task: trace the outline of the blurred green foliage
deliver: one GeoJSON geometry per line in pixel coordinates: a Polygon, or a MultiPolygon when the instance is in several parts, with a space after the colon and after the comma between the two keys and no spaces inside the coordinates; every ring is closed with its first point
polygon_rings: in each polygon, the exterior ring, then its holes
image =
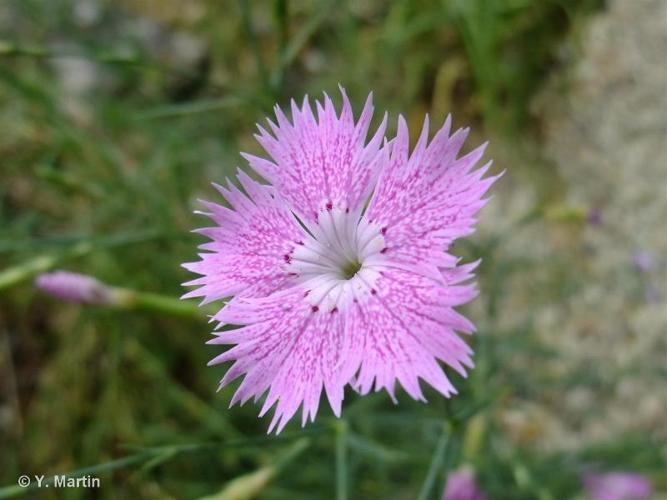
{"type": "MultiPolygon", "coordinates": [[[[63,304],[35,294],[29,282],[34,273],[56,265],[91,274],[114,285],[178,296],[188,275],[178,264],[193,259],[199,239],[189,232],[203,222],[192,214],[198,197],[213,197],[209,182],[222,180],[241,164],[238,150],[259,151],[252,138],[254,124],[288,98],[336,92],[336,84],[343,84],[358,104],[373,89],[378,109],[407,113],[409,122],[419,122],[427,111],[438,121],[453,111],[456,125],[474,124],[478,131],[510,143],[528,133],[535,119],[528,112],[529,100],[555,64],[560,40],[602,4],[599,0],[470,0],[263,2],[178,1],[174,0],[64,1],[15,0],[0,5],[0,270],[21,268],[20,280],[10,275],[0,294],[0,368],[4,425],[0,458],[0,497],[23,493],[12,487],[20,474],[103,473],[99,498],[194,498],[219,492],[235,478],[232,489],[262,489],[262,498],[405,498],[440,498],[447,470],[472,463],[491,498],[568,498],[580,489],[579,471],[584,464],[616,460],[615,450],[592,448],[581,455],[539,453],[506,436],[492,417],[500,406],[511,405],[513,394],[541,390],[539,385],[511,369],[513,349],[531,349],[536,357],[548,356],[533,339],[530,325],[514,335],[519,341],[500,345],[494,339],[494,297],[502,294],[502,279],[521,265],[494,259],[497,237],[479,238],[459,250],[467,258],[484,257],[482,288],[490,299],[486,317],[474,317],[481,329],[476,344],[478,366],[468,381],[451,374],[462,394],[449,402],[427,390],[431,403],[423,406],[404,397],[396,408],[383,393],[360,399],[349,393],[340,423],[324,408],[315,424],[302,431],[294,422],[281,437],[264,437],[267,422],[256,419],[257,407],[226,409],[234,388],[213,393],[223,369],[204,366],[215,350],[204,346],[209,330],[203,313],[190,319],[143,313],[87,309],[63,304]]],[[[638,437],[617,445],[637,452],[638,467],[650,472],[660,460],[638,437]]],[[[84,489],[44,493],[47,498],[88,498],[84,489]]]]}

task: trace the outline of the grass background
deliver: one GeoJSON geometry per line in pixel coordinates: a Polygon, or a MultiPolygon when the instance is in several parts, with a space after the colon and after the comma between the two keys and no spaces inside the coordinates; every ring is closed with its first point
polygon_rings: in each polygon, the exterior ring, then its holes
{"type": "MultiPolygon", "coordinates": [[[[102,478],[102,489],[38,492],[44,498],[197,498],[218,493],[218,498],[243,498],[255,491],[263,498],[440,498],[447,472],[463,465],[473,468],[490,498],[568,498],[580,495],[582,471],[594,464],[607,468],[632,468],[662,481],[663,452],[645,435],[620,435],[611,441],[583,443],[576,451],[555,451],[523,443],[504,431],[494,415],[517,397],[563,389],[547,374],[521,372],[512,365],[518,350],[539,361],[553,356],[528,329],[501,332],[495,320],[506,277],[522,269],[521,255],[498,257],[497,249],[525,224],[544,217],[563,197],[563,187],[538,150],[544,118],[531,111],[531,101],[562,62],[563,39],[574,40],[593,14],[605,8],[600,0],[285,1],[67,0],[9,0],[0,7],[0,446],[0,498],[28,493],[14,487],[19,474],[96,473],[102,478]],[[414,134],[427,111],[437,123],[452,111],[456,126],[473,125],[472,146],[491,137],[492,151],[515,182],[537,186],[537,208],[511,224],[511,231],[487,230],[456,248],[465,259],[484,258],[479,277],[485,304],[470,313],[481,332],[474,340],[477,366],[467,381],[451,375],[462,394],[449,402],[427,389],[428,405],[414,403],[404,394],[395,408],[383,393],[362,398],[347,393],[343,420],[337,421],[326,408],[305,431],[293,422],[279,438],[264,435],[268,422],[256,418],[257,406],[227,409],[234,387],[214,393],[223,369],[205,367],[215,350],[203,345],[210,332],[203,313],[173,315],[147,310],[114,311],[68,305],[38,294],[30,284],[35,273],[56,267],[90,274],[113,285],[178,297],[189,275],[178,264],[193,259],[200,238],[189,232],[203,222],[192,214],[198,198],[215,198],[210,182],[220,182],[243,163],[237,151],[260,152],[252,137],[255,123],[292,97],[337,93],[337,83],[344,84],[357,107],[373,89],[377,109],[388,109],[394,125],[397,113],[405,113],[414,134]]],[[[564,208],[555,217],[581,219],[583,214],[564,208]]],[[[577,284],[562,282],[562,294],[577,284]]]]}

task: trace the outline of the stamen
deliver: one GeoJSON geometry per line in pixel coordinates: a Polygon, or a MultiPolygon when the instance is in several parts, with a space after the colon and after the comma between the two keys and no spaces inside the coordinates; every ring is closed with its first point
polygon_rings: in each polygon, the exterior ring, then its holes
{"type": "Polygon", "coordinates": [[[377,292],[375,285],[385,267],[387,246],[384,237],[387,229],[379,224],[370,222],[356,211],[334,207],[332,202],[327,202],[324,209],[318,215],[316,225],[311,225],[301,241],[285,257],[289,273],[296,275],[295,279],[314,293],[306,293],[304,297],[310,305],[312,313],[323,310],[335,313],[351,304],[366,300],[377,292]]]}

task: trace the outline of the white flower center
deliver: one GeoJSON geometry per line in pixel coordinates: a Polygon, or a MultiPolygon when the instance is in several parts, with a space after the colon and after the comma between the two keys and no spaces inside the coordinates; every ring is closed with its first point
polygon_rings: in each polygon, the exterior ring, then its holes
{"type": "Polygon", "coordinates": [[[354,301],[361,301],[376,293],[375,284],[384,266],[386,260],[384,255],[385,243],[382,227],[376,223],[370,223],[365,217],[336,208],[332,208],[319,213],[318,224],[307,227],[312,234],[306,234],[303,241],[286,257],[289,272],[295,275],[298,282],[303,284],[307,291],[306,298],[312,306],[313,312],[322,311],[335,312],[344,308],[354,301]]]}

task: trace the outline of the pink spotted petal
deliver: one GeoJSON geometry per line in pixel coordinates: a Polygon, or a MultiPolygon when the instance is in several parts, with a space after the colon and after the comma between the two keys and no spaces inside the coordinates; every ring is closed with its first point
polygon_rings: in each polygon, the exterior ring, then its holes
{"type": "Polygon", "coordinates": [[[482,178],[490,166],[490,162],[476,170],[472,170],[484,153],[486,144],[459,158],[459,153],[469,130],[459,130],[450,136],[451,117],[428,144],[429,123],[426,118],[420,138],[412,153],[409,152],[409,136],[405,120],[401,117],[398,124],[398,133],[391,146],[391,151],[368,210],[369,219],[384,225],[386,229],[387,254],[391,259],[394,266],[406,269],[413,269],[421,274],[437,276],[436,268],[443,267],[445,254],[452,242],[473,232],[476,215],[486,202],[482,197],[499,176],[482,178]]]}
{"type": "Polygon", "coordinates": [[[316,102],[316,114],[314,114],[307,96],[300,107],[292,100],[290,121],[280,108],[275,107],[276,123],[269,121],[270,132],[260,126],[256,138],[270,156],[270,160],[247,154],[243,154],[252,167],[272,184],[292,209],[306,221],[316,221],[318,212],[327,205],[355,211],[361,208],[374,186],[380,167],[380,147],[382,142],[386,119],[382,123],[368,143],[366,140],[373,112],[372,96],[369,96],[359,118],[355,123],[351,105],[345,92],[341,87],[343,102],[341,113],[337,113],[331,99],[325,93],[323,103],[316,102]]]}
{"type": "Polygon", "coordinates": [[[233,348],[213,359],[210,364],[235,361],[221,382],[221,387],[244,374],[244,378],[232,400],[232,404],[238,402],[242,404],[252,398],[256,401],[267,393],[260,416],[276,406],[269,432],[275,428],[278,433],[302,406],[302,426],[309,419],[314,420],[319,404],[321,394],[324,390],[334,414],[340,415],[344,388],[358,366],[359,356],[353,353],[350,345],[345,340],[345,316],[339,313],[314,310],[312,305],[303,300],[303,291],[296,287],[265,298],[235,300],[223,310],[221,319],[229,323],[249,325],[239,329],[220,333],[209,344],[237,344],[233,348]]]}
{"type": "Polygon", "coordinates": [[[467,369],[473,366],[471,349],[455,332],[471,333],[475,329],[472,323],[454,310],[453,306],[470,301],[477,293],[471,285],[442,286],[433,280],[414,273],[398,269],[389,269],[384,271],[375,286],[377,291],[368,301],[356,303],[350,312],[350,322],[355,325],[353,343],[358,344],[361,350],[361,368],[354,384],[359,393],[366,394],[373,388],[377,391],[385,388],[393,400],[396,381],[413,399],[424,400],[418,379],[424,380],[445,396],[449,396],[457,392],[437,362],[441,361],[465,377],[467,369]]]}
{"type": "Polygon", "coordinates": [[[212,240],[200,246],[203,251],[199,256],[201,260],[183,265],[186,269],[203,276],[184,284],[199,287],[187,293],[183,298],[204,297],[204,304],[234,295],[243,296],[263,296],[283,287],[290,277],[285,267],[285,260],[302,236],[302,231],[292,214],[276,197],[274,189],[256,182],[243,172],[239,172],[238,177],[247,195],[230,183],[227,188],[216,186],[232,208],[205,201],[206,213],[217,225],[196,231],[212,240]]]}

